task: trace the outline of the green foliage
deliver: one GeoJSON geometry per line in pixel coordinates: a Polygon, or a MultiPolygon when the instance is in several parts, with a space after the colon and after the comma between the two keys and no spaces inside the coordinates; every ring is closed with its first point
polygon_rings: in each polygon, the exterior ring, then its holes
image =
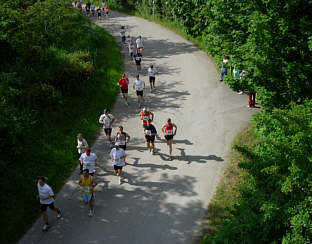
{"type": "Polygon", "coordinates": [[[272,113],[260,112],[253,118],[253,126],[257,139],[257,143],[252,150],[240,146],[236,148],[248,159],[240,163],[240,167],[246,170],[248,174],[240,191],[242,197],[234,207],[230,217],[225,219],[223,230],[210,238],[206,237],[208,243],[311,243],[312,235],[311,201],[312,197],[311,185],[312,171],[312,152],[311,148],[312,142],[312,102],[308,101],[301,105],[292,104],[289,109],[275,109],[272,113]]]}
{"type": "Polygon", "coordinates": [[[116,81],[122,72],[123,65],[119,50],[112,36],[83,17],[76,9],[72,8],[69,1],[56,1],[52,0],[40,1],[27,1],[11,0],[1,3],[0,16],[1,20],[0,41],[1,55],[0,64],[0,142],[1,152],[0,163],[1,189],[3,193],[0,200],[1,218],[0,225],[2,232],[1,243],[10,243],[17,240],[39,214],[36,193],[36,176],[43,175],[48,178],[48,182],[54,190],[58,191],[77,163],[77,152],[75,146],[77,133],[83,133],[90,145],[98,128],[97,120],[99,113],[105,107],[110,107],[113,103],[118,92],[116,81]]]}

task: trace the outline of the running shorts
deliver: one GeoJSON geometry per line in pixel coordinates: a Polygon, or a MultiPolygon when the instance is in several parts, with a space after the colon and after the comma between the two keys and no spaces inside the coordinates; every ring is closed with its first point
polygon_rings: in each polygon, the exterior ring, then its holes
{"type": "Polygon", "coordinates": [[[121,91],[124,95],[124,93],[128,93],[128,89],[121,89],[121,91]]]}
{"type": "Polygon", "coordinates": [[[135,60],[136,65],[139,66],[141,65],[141,60],[135,60]]]}
{"type": "Polygon", "coordinates": [[[84,202],[91,202],[93,199],[93,193],[89,194],[87,194],[83,192],[82,195],[84,202]]]}
{"type": "Polygon", "coordinates": [[[150,83],[155,82],[155,77],[151,76],[150,75],[149,80],[150,83]]]}
{"type": "Polygon", "coordinates": [[[122,36],[122,42],[125,42],[126,38],[125,36],[122,36]]]}
{"type": "Polygon", "coordinates": [[[173,139],[173,135],[165,135],[165,138],[168,142],[168,140],[172,140],[173,139]]]}
{"type": "Polygon", "coordinates": [[[101,16],[101,12],[98,12],[98,17],[100,17],[101,16]]]}
{"type": "Polygon", "coordinates": [[[143,90],[141,91],[136,90],[137,97],[138,96],[139,96],[143,97],[143,90]]]}
{"type": "Polygon", "coordinates": [[[118,166],[114,165],[114,170],[122,170],[123,167],[122,166],[118,166]]]}
{"type": "Polygon", "coordinates": [[[149,142],[154,142],[155,140],[155,136],[151,136],[145,135],[146,141],[149,142]]]}
{"type": "Polygon", "coordinates": [[[112,128],[104,128],[104,131],[106,135],[111,136],[112,128]]]}
{"type": "Polygon", "coordinates": [[[54,210],[55,209],[54,202],[53,202],[49,204],[42,204],[40,203],[41,210],[42,212],[46,211],[48,207],[52,210],[54,210]]]}

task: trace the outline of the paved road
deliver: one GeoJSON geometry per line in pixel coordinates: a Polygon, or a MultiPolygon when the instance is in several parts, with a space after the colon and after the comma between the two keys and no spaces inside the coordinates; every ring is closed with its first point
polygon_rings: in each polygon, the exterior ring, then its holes
{"type": "MultiPolygon", "coordinates": [[[[199,227],[199,223],[216,186],[226,162],[234,136],[246,127],[251,116],[255,111],[247,108],[247,97],[231,91],[224,83],[220,83],[217,69],[213,61],[197,48],[181,37],[166,28],[143,19],[114,12],[109,20],[98,22],[98,24],[108,30],[120,42],[119,28],[125,24],[127,32],[134,37],[143,35],[144,53],[142,78],[148,85],[147,68],[151,64],[158,68],[159,74],[156,78],[156,90],[153,94],[146,90],[146,104],[155,114],[155,124],[159,133],[161,124],[170,116],[179,129],[174,144],[174,161],[168,161],[168,150],[162,137],[156,141],[156,146],[159,150],[156,156],[151,155],[145,148],[141,125],[136,115],[138,111],[135,93],[130,89],[130,107],[125,107],[119,96],[112,112],[117,118],[115,126],[122,125],[132,138],[127,151],[129,165],[125,167],[126,183],[119,185],[108,157],[109,149],[103,133],[100,134],[92,148],[99,158],[99,165],[96,176],[100,185],[96,188],[95,214],[93,218],[88,217],[88,208],[82,205],[78,184],[78,173],[77,169],[57,196],[56,204],[62,208],[64,218],[56,221],[56,216],[50,212],[51,229],[46,233],[41,233],[42,219],[37,221],[20,242],[24,244],[90,243],[159,244],[191,243],[199,227]]],[[[121,47],[125,61],[125,69],[132,82],[136,73],[134,63],[128,58],[126,47],[121,47]]]]}

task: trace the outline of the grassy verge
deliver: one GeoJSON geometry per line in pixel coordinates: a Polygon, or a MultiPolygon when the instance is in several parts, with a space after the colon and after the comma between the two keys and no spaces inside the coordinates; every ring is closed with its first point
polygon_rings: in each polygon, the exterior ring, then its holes
{"type": "Polygon", "coordinates": [[[256,143],[255,136],[251,127],[248,128],[236,136],[232,144],[232,151],[228,161],[222,177],[214,195],[209,204],[203,221],[202,222],[202,231],[205,236],[204,237],[202,243],[206,243],[205,239],[208,239],[208,236],[214,234],[222,229],[224,219],[229,216],[232,208],[237,202],[240,198],[239,189],[243,181],[244,177],[248,174],[243,170],[238,167],[240,162],[244,161],[244,157],[236,150],[235,151],[235,146],[247,146],[251,149],[256,143]]]}
{"type": "Polygon", "coordinates": [[[36,176],[43,175],[48,178],[47,183],[52,187],[55,192],[58,192],[77,164],[76,134],[81,132],[91,145],[99,128],[97,121],[99,116],[104,108],[111,108],[115,100],[118,93],[118,88],[116,82],[123,70],[123,62],[117,45],[114,40],[114,38],[101,28],[91,23],[88,33],[81,33],[81,39],[75,43],[76,50],[88,49],[93,58],[93,62],[96,69],[91,77],[93,86],[88,86],[88,81],[86,81],[84,94],[64,99],[63,106],[58,107],[41,112],[37,126],[26,146],[29,152],[24,155],[19,162],[15,162],[18,166],[6,171],[6,177],[1,178],[1,185],[6,186],[5,193],[1,198],[2,213],[0,226],[2,235],[0,239],[2,243],[15,243],[23,235],[36,219],[40,213],[38,202],[36,198],[37,191],[36,186],[36,176]]]}

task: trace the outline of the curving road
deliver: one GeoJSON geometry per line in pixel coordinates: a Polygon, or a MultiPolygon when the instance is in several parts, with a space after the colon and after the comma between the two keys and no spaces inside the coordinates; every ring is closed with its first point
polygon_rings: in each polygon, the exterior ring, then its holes
{"type": "MultiPolygon", "coordinates": [[[[57,196],[56,204],[62,209],[64,217],[57,221],[55,215],[49,211],[51,229],[45,233],[41,232],[42,222],[40,218],[19,242],[25,244],[89,243],[160,244],[191,243],[199,229],[199,223],[217,184],[229,154],[234,136],[246,127],[254,110],[247,109],[247,97],[234,93],[224,83],[220,83],[217,67],[206,54],[178,35],[164,27],[146,20],[112,11],[110,19],[96,23],[108,30],[120,44],[120,25],[125,25],[127,31],[133,38],[142,34],[144,46],[142,78],[148,86],[147,69],[150,63],[157,67],[159,74],[156,78],[156,90],[153,94],[146,90],[145,104],[155,113],[155,124],[160,135],[160,127],[169,116],[178,127],[178,131],[174,144],[174,161],[168,161],[168,150],[162,137],[157,140],[156,147],[160,150],[153,156],[145,148],[141,124],[137,116],[138,111],[135,93],[130,89],[130,106],[126,107],[119,96],[112,112],[117,119],[113,133],[118,125],[123,125],[127,133],[132,137],[127,150],[127,160],[130,165],[125,167],[126,183],[119,185],[108,157],[109,149],[103,133],[100,134],[92,148],[99,158],[99,165],[96,176],[99,183],[96,189],[95,214],[92,218],[88,217],[88,208],[82,205],[78,184],[78,168],[73,174],[57,196]]],[[[122,53],[125,60],[125,69],[132,83],[136,73],[134,64],[128,57],[126,48],[121,45],[122,53]]]]}

